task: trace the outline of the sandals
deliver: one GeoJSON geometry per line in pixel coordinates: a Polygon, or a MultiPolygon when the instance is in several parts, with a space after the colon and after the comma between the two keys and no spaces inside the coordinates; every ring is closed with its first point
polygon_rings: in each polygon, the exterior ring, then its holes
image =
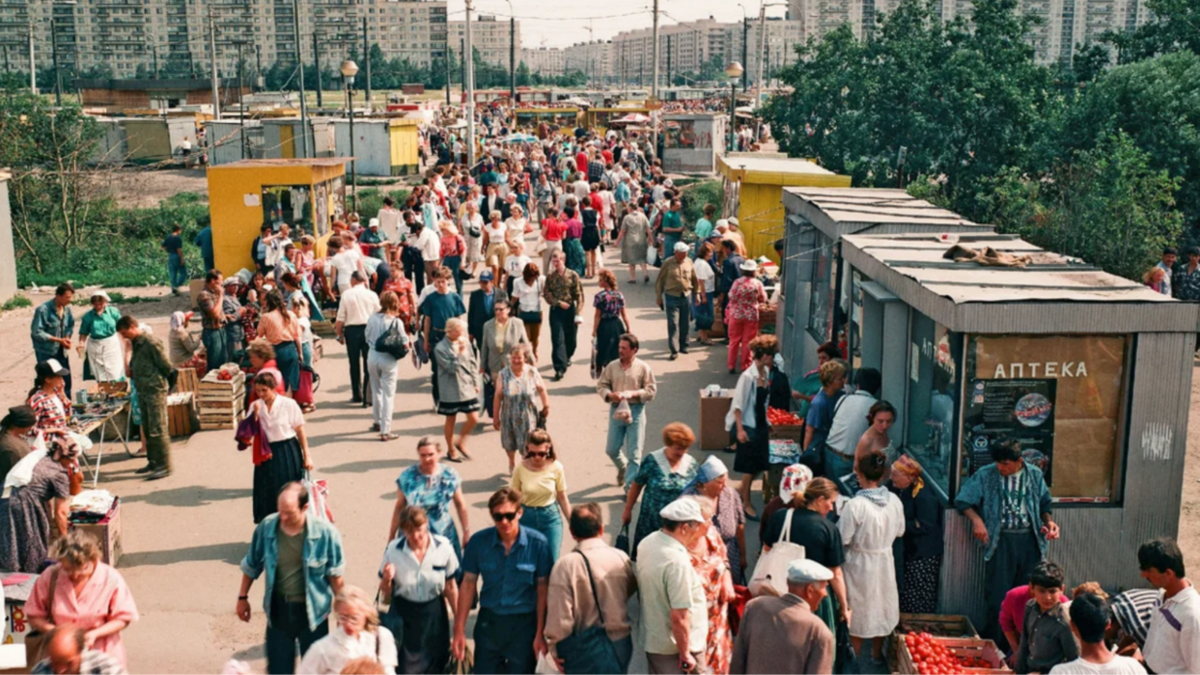
{"type": "Polygon", "coordinates": [[[455,448],[465,459],[470,460],[472,459],[470,455],[461,444],[455,443],[454,446],[455,448]]]}
{"type": "Polygon", "coordinates": [[[447,461],[455,463],[460,463],[463,461],[461,457],[455,456],[447,455],[447,461]]]}

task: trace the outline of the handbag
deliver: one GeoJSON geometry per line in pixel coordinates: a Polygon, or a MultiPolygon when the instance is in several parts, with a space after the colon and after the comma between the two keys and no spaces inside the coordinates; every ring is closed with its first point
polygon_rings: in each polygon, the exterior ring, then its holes
{"type": "Polygon", "coordinates": [[[630,555],[629,523],[625,523],[614,541],[614,548],[615,548],[630,555]]]}
{"type": "MultiPolygon", "coordinates": [[[[46,658],[47,641],[49,634],[44,634],[37,631],[31,631],[25,636],[24,641],[27,667],[31,669],[38,663],[46,658]]],[[[49,584],[47,607],[47,619],[49,623],[54,624],[53,608],[58,577],[60,568],[56,566],[52,572],[49,584]]]]}
{"type": "Polygon", "coordinates": [[[377,590],[374,604],[379,618],[380,625],[389,630],[392,634],[396,645],[399,646],[403,644],[403,632],[404,628],[403,619],[398,613],[394,613],[390,611],[391,603],[384,604],[382,591],[377,590]]]}
{"type": "Polygon", "coordinates": [[[788,508],[782,530],[781,539],[773,545],[770,550],[761,555],[756,564],[748,587],[752,596],[756,597],[766,595],[781,597],[787,593],[787,569],[793,561],[805,558],[805,548],[801,545],[790,542],[790,530],[794,509],[788,508]]]}
{"type": "Polygon", "coordinates": [[[835,645],[835,673],[844,673],[855,672],[856,655],[850,636],[847,622],[838,622],[836,630],[835,645]]]}
{"type": "Polygon", "coordinates": [[[312,367],[303,365],[300,366],[299,385],[294,395],[294,400],[301,405],[313,405],[315,401],[314,396],[314,392],[319,379],[312,367]]]}
{"type": "Polygon", "coordinates": [[[563,660],[563,672],[567,674],[603,674],[623,672],[612,641],[608,637],[605,627],[605,621],[590,565],[586,556],[580,550],[579,554],[583,559],[589,582],[600,619],[598,624],[570,635],[559,642],[556,647],[557,654],[563,660]]]}
{"type": "Polygon", "coordinates": [[[408,355],[409,351],[409,339],[400,329],[398,320],[392,320],[387,329],[376,341],[374,347],[376,351],[386,354],[398,360],[408,355]]]}
{"type": "Polygon", "coordinates": [[[524,324],[538,324],[542,323],[542,315],[540,311],[519,311],[519,317],[524,324]]]}

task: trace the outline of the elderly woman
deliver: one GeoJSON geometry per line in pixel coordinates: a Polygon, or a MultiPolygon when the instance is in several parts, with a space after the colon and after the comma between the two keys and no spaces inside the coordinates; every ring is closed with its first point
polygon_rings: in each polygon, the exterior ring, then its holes
{"type": "Polygon", "coordinates": [[[394,675],[398,664],[396,643],[392,633],[380,624],[380,620],[372,598],[360,588],[346,585],[336,595],[332,604],[337,625],[327,635],[313,643],[304,654],[296,672],[300,675],[325,675],[340,672],[349,661],[363,657],[372,657],[377,661],[386,675],[394,675]]]}
{"type": "Polygon", "coordinates": [[[500,372],[506,367],[510,354],[520,346],[529,344],[524,324],[520,319],[513,317],[511,304],[507,297],[497,293],[493,304],[494,318],[484,323],[481,340],[479,345],[481,373],[489,374],[493,382],[498,382],[500,372]]]}
{"type": "Polygon", "coordinates": [[[0,498],[0,570],[37,573],[45,562],[51,534],[50,517],[47,508],[52,504],[56,530],[61,533],[68,530],[67,518],[71,499],[70,475],[79,450],[74,440],[64,434],[48,434],[47,439],[48,450],[30,450],[7,471],[4,484],[6,498],[0,498]]]}
{"type": "Polygon", "coordinates": [[[125,355],[122,341],[116,330],[116,324],[122,314],[111,303],[108,293],[98,290],[93,292],[90,300],[92,309],[85,313],[81,319],[79,331],[80,343],[77,349],[81,357],[86,353],[88,369],[97,382],[108,382],[123,381],[125,377],[125,355]]]}
{"type": "Polygon", "coordinates": [[[35,440],[36,413],[28,405],[9,407],[7,414],[0,421],[0,487],[15,465],[34,450],[33,444],[35,440]]]}
{"type": "Polygon", "coordinates": [[[747,557],[745,539],[745,518],[740,497],[737,491],[728,484],[728,469],[722,461],[714,455],[710,455],[700,466],[693,481],[684,491],[684,495],[697,495],[712,501],[715,511],[712,520],[714,526],[713,530],[718,533],[728,554],[728,569],[735,583],[743,583],[744,573],[747,566],[747,557]]]}
{"type": "Polygon", "coordinates": [[[520,345],[510,353],[508,366],[501,371],[496,379],[495,396],[493,406],[493,428],[501,432],[501,443],[508,456],[509,473],[512,474],[516,466],[516,452],[526,449],[527,439],[536,426],[538,414],[534,398],[540,398],[543,415],[548,417],[549,409],[547,388],[540,374],[530,361],[530,353],[526,345],[520,345]]]}
{"type": "Polygon", "coordinates": [[[120,632],[138,619],[138,612],[131,593],[120,573],[101,560],[101,549],[93,536],[78,530],[70,530],[53,545],[51,556],[58,562],[39,575],[23,609],[33,629],[45,634],[58,625],[73,625],[85,630],[85,643],[93,650],[103,652],[124,667],[127,662],[120,632]]]}
{"type": "Polygon", "coordinates": [[[202,377],[207,370],[205,357],[201,341],[188,330],[191,314],[180,311],[174,311],[170,317],[168,339],[168,352],[171,363],[175,368],[192,368],[196,370],[197,377],[202,377]]]}
{"type": "Polygon", "coordinates": [[[424,436],[417,443],[418,463],[403,470],[396,481],[397,495],[388,535],[389,540],[401,535],[400,514],[408,506],[421,507],[430,520],[429,527],[433,533],[446,538],[454,548],[456,555],[461,559],[462,547],[469,538],[468,516],[461,486],[462,481],[458,473],[451,467],[440,464],[439,460],[442,452],[441,444],[433,437],[424,436]],[[456,530],[451,514],[451,508],[457,513],[461,526],[461,534],[456,530]]]}
{"type": "Polygon", "coordinates": [[[766,292],[762,283],[757,279],[758,267],[754,260],[745,260],[741,266],[742,277],[736,280],[730,288],[724,315],[728,328],[729,345],[728,349],[727,366],[731,374],[748,368],[751,360],[749,344],[759,333],[759,305],[767,300],[766,292]]]}
{"type": "Polygon", "coordinates": [[[838,525],[846,551],[845,572],[848,602],[855,610],[849,623],[851,639],[857,653],[861,653],[863,639],[872,640],[872,659],[876,665],[882,665],[882,638],[890,634],[899,622],[899,601],[892,546],[894,540],[905,533],[904,510],[899,498],[880,485],[887,463],[886,455],[879,451],[873,451],[855,461],[855,473],[862,487],[841,511],[838,525]]]}
{"type": "Polygon", "coordinates": [[[705,671],[720,675],[729,673],[732,650],[732,635],[729,623],[729,602],[734,599],[733,579],[728,564],[728,552],[720,532],[713,524],[717,507],[713,500],[705,496],[697,496],[702,516],[706,519],[705,534],[696,540],[689,550],[692,565],[702,585],[706,597],[708,630],[707,641],[704,651],[707,668],[705,671]]]}
{"type": "Polygon", "coordinates": [[[380,592],[390,599],[389,618],[403,626],[403,633],[396,638],[400,657],[399,673],[444,673],[450,655],[450,630],[447,606],[456,606],[458,591],[456,577],[460,567],[459,554],[448,538],[431,532],[429,519],[424,509],[409,505],[398,512],[396,520],[401,534],[385,548],[381,570],[380,592]]]}
{"type": "Polygon", "coordinates": [[[890,491],[899,498],[904,511],[905,531],[903,538],[903,587],[900,594],[900,611],[911,613],[933,613],[937,611],[940,575],[944,543],[944,511],[937,497],[925,487],[921,465],[910,455],[902,455],[891,467],[890,491]]]}
{"type": "Polygon", "coordinates": [[[277,499],[280,489],[288,483],[302,480],[305,472],[313,469],[304,428],[305,420],[298,404],[294,400],[278,394],[276,374],[269,372],[261,372],[254,378],[253,387],[258,399],[250,406],[250,414],[255,415],[270,447],[254,448],[253,515],[256,524],[277,510],[277,499]]]}
{"type": "Polygon", "coordinates": [[[522,524],[543,534],[546,538],[553,561],[558,559],[563,536],[563,520],[569,518],[570,510],[564,468],[555,453],[551,436],[543,429],[533,429],[526,438],[523,461],[512,471],[510,486],[521,494],[521,504],[523,508],[522,524]]]}
{"type": "MultiPolygon", "coordinates": [[[[467,448],[467,439],[476,426],[480,407],[479,396],[478,358],[470,343],[466,328],[466,322],[456,317],[448,320],[445,325],[445,338],[436,344],[433,355],[438,364],[439,396],[437,413],[445,417],[444,434],[448,448],[453,448],[469,459],[467,448]],[[457,443],[454,437],[456,419],[459,414],[466,416],[457,443]]],[[[451,452],[449,461],[461,461],[451,452]]]]}
{"type": "Polygon", "coordinates": [[[695,434],[686,424],[675,422],[664,427],[662,435],[664,447],[643,459],[627,495],[621,522],[626,525],[631,523],[634,505],[644,493],[638,519],[631,557],[636,558],[637,548],[641,540],[661,528],[660,510],[679,497],[697,473],[697,461],[688,454],[688,450],[695,441],[695,434]]]}
{"type": "Polygon", "coordinates": [[[621,263],[628,266],[630,284],[636,284],[636,265],[641,265],[645,284],[649,283],[650,279],[647,269],[647,256],[650,245],[651,224],[645,213],[639,208],[634,208],[622,219],[617,238],[613,245],[621,249],[621,263]]]}

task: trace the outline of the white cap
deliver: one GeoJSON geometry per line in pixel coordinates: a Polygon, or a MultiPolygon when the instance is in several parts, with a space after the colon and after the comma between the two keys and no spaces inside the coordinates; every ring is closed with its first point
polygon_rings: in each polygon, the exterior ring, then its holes
{"type": "Polygon", "coordinates": [[[809,559],[801,559],[791,562],[788,567],[787,582],[794,584],[803,584],[824,582],[831,580],[834,576],[833,572],[821,564],[809,559]]]}
{"type": "Polygon", "coordinates": [[[378,227],[380,226],[380,222],[378,218],[371,218],[368,223],[368,227],[378,227]]]}
{"type": "Polygon", "coordinates": [[[724,219],[719,219],[715,224],[715,229],[717,230],[728,229],[729,225],[728,220],[724,219]]]}
{"type": "Polygon", "coordinates": [[[670,503],[659,512],[659,516],[664,519],[676,522],[695,522],[704,523],[705,521],[699,504],[696,500],[689,497],[682,497],[670,503]]]}
{"type": "Polygon", "coordinates": [[[728,224],[732,225],[733,226],[737,226],[741,225],[737,217],[731,217],[727,219],[728,224]]]}
{"type": "Polygon", "coordinates": [[[691,249],[688,244],[683,242],[678,242],[674,244],[673,251],[677,253],[680,252],[687,252],[691,249]]]}
{"type": "Polygon", "coordinates": [[[756,261],[752,259],[748,259],[741,264],[740,269],[745,272],[756,272],[758,269],[758,265],[756,261]]]}
{"type": "Polygon", "coordinates": [[[101,290],[94,290],[90,295],[90,299],[101,298],[108,302],[111,302],[111,298],[105,291],[101,290]]]}

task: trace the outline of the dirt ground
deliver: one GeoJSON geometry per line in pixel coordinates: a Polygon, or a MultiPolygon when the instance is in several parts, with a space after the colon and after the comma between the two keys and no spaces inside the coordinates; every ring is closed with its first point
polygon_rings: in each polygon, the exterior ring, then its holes
{"type": "Polygon", "coordinates": [[[208,189],[205,169],[166,169],[150,170],[133,167],[126,167],[110,172],[107,181],[121,206],[129,208],[156,208],[162,200],[183,192],[200,193],[207,201],[208,189]]]}

